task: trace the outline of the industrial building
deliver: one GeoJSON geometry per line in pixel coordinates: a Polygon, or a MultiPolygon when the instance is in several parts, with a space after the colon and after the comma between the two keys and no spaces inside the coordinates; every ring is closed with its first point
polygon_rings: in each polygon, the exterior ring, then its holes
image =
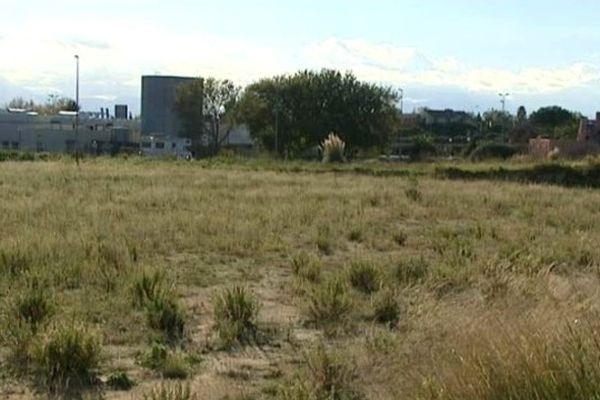
{"type": "Polygon", "coordinates": [[[141,103],[142,125],[141,127],[143,135],[169,136],[171,137],[184,136],[182,129],[182,125],[175,110],[175,101],[177,88],[186,83],[193,81],[196,78],[169,76],[142,76],[142,83],[141,103]]]}
{"type": "Polygon", "coordinates": [[[76,113],[62,113],[58,115],[46,116],[24,110],[0,110],[0,150],[17,150],[24,151],[65,153],[77,150],[96,154],[109,153],[114,153],[125,150],[133,151],[139,147],[140,136],[139,121],[127,119],[118,119],[100,118],[97,113],[80,113],[78,125],[76,119],[76,113]]]}

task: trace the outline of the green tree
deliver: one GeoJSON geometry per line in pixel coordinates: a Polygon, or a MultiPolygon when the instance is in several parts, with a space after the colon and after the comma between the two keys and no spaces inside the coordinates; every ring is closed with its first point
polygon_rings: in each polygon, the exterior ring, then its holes
{"type": "Polygon", "coordinates": [[[398,116],[396,107],[397,93],[390,88],[359,81],[353,74],[329,70],[316,71],[302,71],[295,74],[265,79],[249,86],[244,93],[240,102],[240,116],[248,125],[252,134],[269,150],[276,150],[281,154],[299,155],[304,151],[317,145],[331,132],[337,132],[345,142],[355,148],[383,147],[388,144],[389,139],[395,128],[398,116]]]}
{"type": "Polygon", "coordinates": [[[530,117],[530,121],[535,129],[537,134],[554,138],[575,138],[577,134],[581,115],[558,106],[551,106],[547,107],[543,107],[532,113],[530,117]]]}
{"type": "Polygon", "coordinates": [[[241,89],[229,80],[219,80],[212,78],[205,79],[198,79],[186,84],[182,85],[177,89],[175,105],[175,110],[182,120],[184,133],[192,139],[197,149],[201,148],[201,139],[203,135],[208,138],[207,143],[203,143],[205,149],[204,153],[208,155],[216,155],[234,127],[236,122],[236,106],[241,89]],[[221,126],[226,126],[226,131],[222,133],[221,126]]]}
{"type": "Polygon", "coordinates": [[[527,121],[527,112],[525,107],[524,106],[520,106],[518,109],[516,117],[516,121],[517,125],[522,125],[526,123],[527,121]]]}

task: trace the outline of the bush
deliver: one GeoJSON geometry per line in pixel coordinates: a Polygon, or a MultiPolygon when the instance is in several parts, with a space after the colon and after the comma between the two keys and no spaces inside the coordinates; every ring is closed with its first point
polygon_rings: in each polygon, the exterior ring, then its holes
{"type": "Polygon", "coordinates": [[[162,294],[155,298],[147,304],[146,309],[148,324],[151,328],[159,331],[163,333],[166,341],[170,343],[176,342],[182,339],[184,335],[185,319],[184,313],[176,300],[170,294],[162,294]]]}
{"type": "Polygon", "coordinates": [[[401,284],[408,285],[419,283],[425,280],[428,274],[429,267],[427,262],[422,256],[417,258],[411,258],[400,263],[398,265],[396,269],[396,276],[398,280],[401,284]]]}
{"type": "Polygon", "coordinates": [[[295,256],[292,260],[292,267],[294,275],[302,279],[315,283],[319,282],[321,277],[322,265],[318,260],[312,257],[308,253],[303,252],[295,256]]]}
{"type": "Polygon", "coordinates": [[[345,318],[352,306],[352,302],[346,285],[340,278],[334,278],[320,284],[313,289],[310,294],[308,308],[308,314],[312,321],[318,324],[325,324],[336,323],[345,318]]]}
{"type": "Polygon", "coordinates": [[[334,163],[332,162],[341,163],[345,162],[345,158],[344,154],[345,148],[345,144],[339,136],[334,133],[330,133],[326,139],[322,142],[321,147],[322,152],[323,156],[323,162],[334,163]]]}
{"type": "Polygon", "coordinates": [[[33,361],[47,386],[51,388],[65,388],[89,385],[94,383],[95,373],[100,361],[101,345],[99,338],[82,327],[71,326],[53,329],[41,339],[34,353],[33,361]]]}
{"type": "Polygon", "coordinates": [[[164,285],[164,274],[156,270],[154,273],[143,272],[142,276],[135,282],[132,290],[133,294],[133,301],[135,306],[142,307],[160,297],[164,296],[165,292],[164,285]]]}
{"type": "Polygon", "coordinates": [[[190,372],[191,366],[185,354],[180,351],[172,351],[165,345],[158,343],[154,343],[149,350],[144,356],[141,363],[144,366],[154,370],[160,372],[163,378],[170,379],[186,379],[190,372]]]}
{"type": "Polygon", "coordinates": [[[518,148],[508,145],[497,143],[489,143],[487,144],[483,144],[477,147],[470,155],[471,159],[478,161],[488,159],[507,159],[512,157],[518,153],[518,148]]]}
{"type": "Polygon", "coordinates": [[[332,255],[333,251],[334,244],[331,232],[329,228],[325,226],[321,226],[318,230],[316,242],[318,250],[323,254],[328,255],[332,255]]]}
{"type": "Polygon", "coordinates": [[[52,305],[52,301],[46,291],[40,288],[36,289],[32,288],[16,299],[14,306],[14,315],[18,321],[28,324],[34,334],[37,332],[39,326],[50,318],[54,310],[52,305]]]}
{"type": "Polygon", "coordinates": [[[390,288],[386,288],[375,295],[372,299],[372,305],[374,318],[377,322],[389,325],[391,327],[396,325],[399,321],[400,309],[400,305],[398,299],[398,295],[397,291],[390,288]]]}
{"type": "Polygon", "coordinates": [[[382,281],[380,268],[376,265],[370,262],[355,262],[349,267],[348,274],[351,285],[356,289],[364,293],[369,294],[375,292],[380,288],[382,281]]]}
{"type": "Polygon", "coordinates": [[[225,347],[229,347],[236,343],[245,343],[256,338],[257,328],[257,318],[260,306],[257,299],[243,287],[235,286],[233,288],[224,290],[215,297],[214,306],[214,312],[215,328],[217,331],[220,339],[225,347]]]}
{"type": "Polygon", "coordinates": [[[127,391],[133,388],[136,384],[128,375],[125,371],[118,371],[113,373],[109,376],[107,380],[106,385],[114,390],[127,391]]]}
{"type": "Polygon", "coordinates": [[[515,400],[544,399],[552,400],[557,399],[584,400],[600,398],[600,344],[597,339],[597,327],[583,326],[569,326],[564,330],[560,329],[550,332],[545,329],[538,331],[511,326],[510,330],[497,330],[492,333],[478,334],[472,345],[456,354],[448,362],[437,366],[442,371],[434,376],[426,378],[427,385],[421,399],[442,400],[508,399],[515,400]]]}
{"type": "Polygon", "coordinates": [[[326,350],[324,345],[320,344],[317,349],[306,355],[306,369],[303,374],[297,377],[295,382],[289,385],[281,391],[281,398],[288,400],[354,400],[365,399],[364,394],[357,390],[353,384],[356,378],[356,368],[354,363],[346,361],[344,356],[338,353],[326,350]]]}
{"type": "Polygon", "coordinates": [[[191,392],[189,385],[184,385],[179,383],[177,384],[163,384],[156,386],[149,392],[143,395],[143,400],[196,400],[197,396],[191,392]]]}
{"type": "Polygon", "coordinates": [[[17,276],[29,269],[33,262],[32,257],[17,247],[0,249],[0,272],[2,275],[17,276]]]}
{"type": "Polygon", "coordinates": [[[401,247],[405,245],[407,240],[408,240],[408,236],[405,232],[401,231],[394,233],[392,236],[393,241],[399,246],[401,246],[401,247]]]}

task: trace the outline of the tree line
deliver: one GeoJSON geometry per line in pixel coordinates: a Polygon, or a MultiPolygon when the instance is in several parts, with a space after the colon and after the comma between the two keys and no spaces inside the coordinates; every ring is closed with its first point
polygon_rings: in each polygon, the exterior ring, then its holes
{"type": "Polygon", "coordinates": [[[181,86],[177,91],[175,108],[182,120],[185,132],[197,142],[200,137],[208,138],[208,152],[216,155],[231,129],[237,124],[244,123],[249,127],[251,134],[263,148],[283,156],[298,157],[315,148],[330,132],[335,132],[355,150],[369,148],[384,148],[389,144],[399,120],[397,107],[398,95],[391,87],[364,82],[357,79],[353,74],[324,69],[320,71],[301,71],[291,75],[282,75],[264,79],[250,85],[243,90],[228,80],[200,79],[181,86]]]}

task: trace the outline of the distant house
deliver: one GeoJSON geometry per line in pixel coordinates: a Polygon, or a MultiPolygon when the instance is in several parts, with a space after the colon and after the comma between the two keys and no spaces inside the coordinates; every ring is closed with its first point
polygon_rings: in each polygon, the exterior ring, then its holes
{"type": "Polygon", "coordinates": [[[426,126],[436,125],[451,124],[458,124],[467,123],[473,118],[469,113],[462,111],[457,111],[450,109],[440,110],[436,110],[425,108],[419,111],[419,114],[425,125],[426,126]]]}
{"type": "Polygon", "coordinates": [[[589,120],[586,118],[581,119],[578,133],[577,142],[594,142],[600,145],[600,112],[597,112],[595,120],[589,120]]]}

